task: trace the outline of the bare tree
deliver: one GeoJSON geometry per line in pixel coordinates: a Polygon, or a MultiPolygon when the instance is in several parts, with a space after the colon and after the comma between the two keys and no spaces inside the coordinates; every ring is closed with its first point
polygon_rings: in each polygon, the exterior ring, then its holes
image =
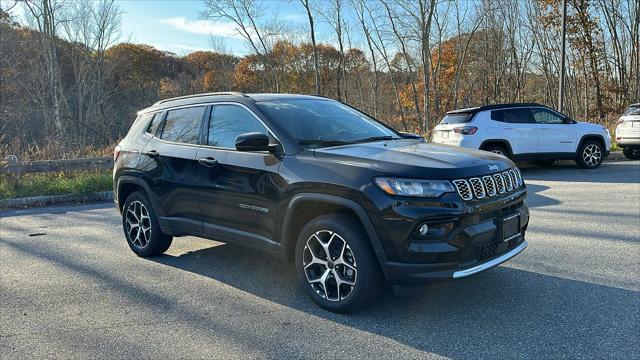
{"type": "Polygon", "coordinates": [[[62,21],[58,17],[65,5],[65,1],[49,0],[28,0],[23,2],[38,29],[40,34],[40,42],[42,49],[42,57],[46,70],[47,82],[53,116],[53,123],[56,135],[60,139],[64,137],[63,116],[61,106],[64,97],[63,90],[61,85],[60,72],[58,61],[56,38],[59,26],[62,21]]]}
{"type": "Polygon", "coordinates": [[[300,0],[306,11],[309,24],[309,30],[312,43],[313,51],[313,60],[315,80],[315,89],[317,95],[321,95],[321,91],[320,76],[318,62],[318,53],[316,43],[314,24],[314,19],[309,1],[310,0],[300,0]]]}
{"type": "Polygon", "coordinates": [[[278,35],[276,27],[273,25],[277,23],[277,16],[273,16],[270,23],[264,22],[264,17],[267,13],[262,5],[254,0],[205,0],[205,4],[206,10],[203,14],[205,18],[212,19],[223,19],[233,22],[239,35],[247,41],[254,52],[261,58],[263,65],[267,71],[271,73],[271,78],[268,78],[270,85],[274,91],[279,92],[280,86],[276,69],[267,56],[271,49],[269,42],[269,38],[278,35]]]}

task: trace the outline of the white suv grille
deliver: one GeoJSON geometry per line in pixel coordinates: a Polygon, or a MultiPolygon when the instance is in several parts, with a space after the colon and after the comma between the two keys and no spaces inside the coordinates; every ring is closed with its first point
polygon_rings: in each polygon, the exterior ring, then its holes
{"type": "Polygon", "coordinates": [[[455,186],[458,193],[463,200],[468,201],[474,199],[482,199],[488,197],[493,197],[500,194],[511,192],[524,185],[522,177],[517,167],[504,172],[487,175],[480,178],[461,179],[453,180],[455,186]]]}

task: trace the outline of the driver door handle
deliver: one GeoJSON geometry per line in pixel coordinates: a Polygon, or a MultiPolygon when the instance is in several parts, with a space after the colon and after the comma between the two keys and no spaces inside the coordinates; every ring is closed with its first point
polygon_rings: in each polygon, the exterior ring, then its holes
{"type": "Polygon", "coordinates": [[[203,165],[207,167],[213,167],[217,165],[218,163],[218,161],[211,157],[207,157],[205,158],[201,158],[197,161],[202,165],[203,165]]]}

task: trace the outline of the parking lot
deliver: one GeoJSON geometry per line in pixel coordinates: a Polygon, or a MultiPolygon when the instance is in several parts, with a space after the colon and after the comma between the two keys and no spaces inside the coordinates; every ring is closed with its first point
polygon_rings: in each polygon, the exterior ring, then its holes
{"type": "Polygon", "coordinates": [[[0,212],[0,350],[3,358],[336,358],[340,357],[477,359],[482,358],[639,358],[640,350],[640,161],[607,162],[595,170],[578,170],[574,165],[526,168],[522,171],[528,186],[531,221],[527,235],[529,247],[524,253],[499,267],[473,277],[453,282],[431,284],[409,293],[395,294],[389,289],[373,307],[356,314],[340,315],[327,312],[315,306],[297,286],[292,266],[246,248],[192,238],[177,239],[166,255],[152,259],[137,258],[129,249],[123,237],[118,214],[111,203],[0,212]]]}

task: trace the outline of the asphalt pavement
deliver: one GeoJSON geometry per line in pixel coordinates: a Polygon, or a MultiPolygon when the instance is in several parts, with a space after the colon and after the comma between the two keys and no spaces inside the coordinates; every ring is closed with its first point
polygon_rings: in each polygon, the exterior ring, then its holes
{"type": "Polygon", "coordinates": [[[640,161],[607,162],[595,170],[579,170],[575,166],[531,167],[522,170],[529,190],[531,220],[527,236],[529,248],[514,259],[487,272],[466,279],[429,285],[401,296],[388,289],[370,309],[350,315],[333,314],[316,307],[297,285],[292,266],[250,249],[190,237],[176,239],[166,255],[152,259],[140,259],[130,251],[124,239],[116,209],[109,203],[0,212],[0,359],[53,358],[149,358],[153,359],[204,358],[441,358],[464,359],[495,358],[640,358],[640,161]]]}

